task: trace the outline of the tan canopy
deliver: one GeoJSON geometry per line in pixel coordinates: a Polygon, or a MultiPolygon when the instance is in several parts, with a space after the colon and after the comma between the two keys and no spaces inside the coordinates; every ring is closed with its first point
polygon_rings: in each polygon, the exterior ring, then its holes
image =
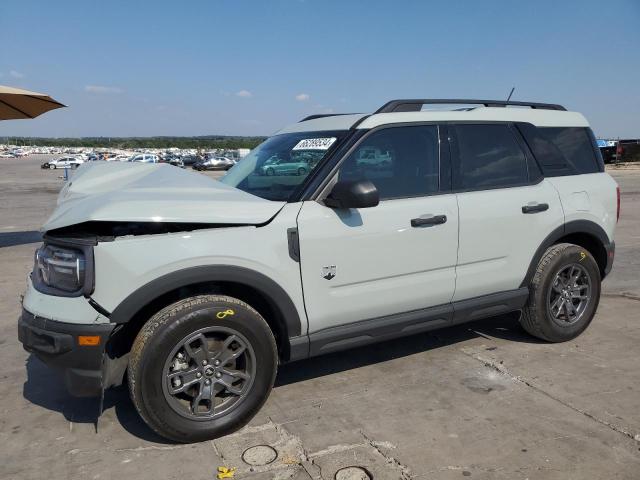
{"type": "Polygon", "coordinates": [[[19,119],[25,119],[34,118],[48,111],[65,106],[47,95],[11,87],[0,85],[0,120],[19,119]]]}

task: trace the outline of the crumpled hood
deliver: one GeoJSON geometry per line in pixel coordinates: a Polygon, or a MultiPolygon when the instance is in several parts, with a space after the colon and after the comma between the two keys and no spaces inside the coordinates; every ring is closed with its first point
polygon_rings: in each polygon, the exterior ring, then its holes
{"type": "Polygon", "coordinates": [[[89,162],[78,168],[59,194],[56,209],[42,228],[46,231],[90,221],[133,222],[171,222],[190,223],[257,224],[266,222],[276,214],[285,203],[265,200],[219,182],[201,174],[184,170],[167,164],[149,164],[122,162],[89,162]]]}

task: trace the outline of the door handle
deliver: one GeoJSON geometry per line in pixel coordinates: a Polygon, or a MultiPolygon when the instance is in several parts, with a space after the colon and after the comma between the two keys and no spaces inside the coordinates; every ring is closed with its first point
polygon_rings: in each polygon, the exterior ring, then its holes
{"type": "Polygon", "coordinates": [[[522,206],[522,213],[524,214],[528,214],[537,213],[545,211],[549,209],[549,205],[546,203],[540,203],[542,204],[538,204],[528,205],[522,206]]]}
{"type": "Polygon", "coordinates": [[[419,217],[411,220],[411,226],[414,227],[438,225],[446,223],[447,219],[447,215],[436,215],[431,217],[423,218],[419,217]]]}

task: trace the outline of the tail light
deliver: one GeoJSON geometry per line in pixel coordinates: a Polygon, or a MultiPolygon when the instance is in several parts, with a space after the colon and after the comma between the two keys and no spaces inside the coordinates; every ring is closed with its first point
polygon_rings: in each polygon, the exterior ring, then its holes
{"type": "Polygon", "coordinates": [[[620,204],[621,200],[620,195],[620,187],[618,186],[616,187],[617,199],[617,221],[619,221],[620,213],[620,204]]]}

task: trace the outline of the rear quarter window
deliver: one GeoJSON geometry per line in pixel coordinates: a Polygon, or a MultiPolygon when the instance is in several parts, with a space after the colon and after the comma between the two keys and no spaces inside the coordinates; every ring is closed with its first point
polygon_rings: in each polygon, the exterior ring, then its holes
{"type": "Polygon", "coordinates": [[[519,128],[542,169],[543,173],[546,177],[594,173],[603,171],[601,158],[597,155],[593,137],[590,129],[582,127],[538,127],[528,124],[519,124],[519,128]]]}

